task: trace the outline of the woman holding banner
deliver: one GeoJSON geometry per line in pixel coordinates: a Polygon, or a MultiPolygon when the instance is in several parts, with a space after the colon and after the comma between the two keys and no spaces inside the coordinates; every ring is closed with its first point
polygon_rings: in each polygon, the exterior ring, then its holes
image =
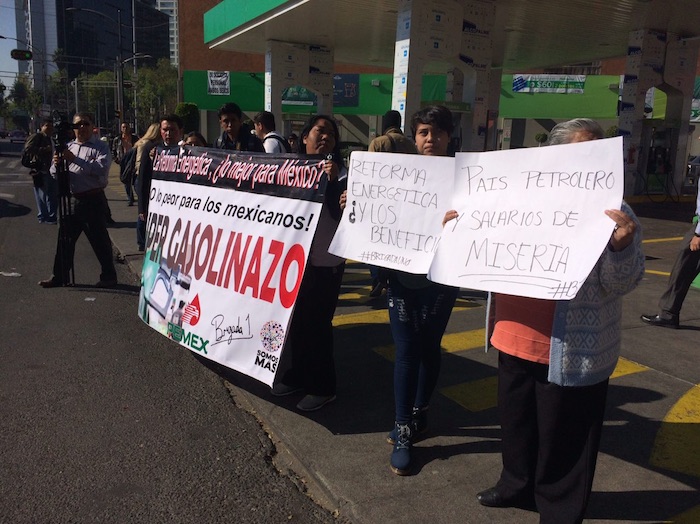
{"type": "MultiPolygon", "coordinates": [[[[427,431],[427,412],[430,399],[438,379],[441,362],[441,341],[454,305],[459,289],[431,282],[423,275],[416,275],[392,270],[389,274],[387,295],[390,324],[395,345],[394,386],[395,402],[395,425],[386,440],[394,446],[389,464],[393,472],[399,475],[410,474],[412,444],[418,435],[427,431]]],[[[451,111],[443,106],[429,106],[413,115],[411,125],[418,153],[431,156],[447,156],[453,124],[451,111]]]]}
{"type": "MultiPolygon", "coordinates": [[[[494,320],[491,344],[498,349],[498,404],[502,430],[502,471],[497,485],[478,494],[477,498],[482,505],[492,507],[521,507],[539,510],[541,523],[582,523],[591,491],[602,427],[609,378],[617,363],[620,347],[620,325],[622,296],[636,287],[644,272],[644,257],[641,247],[641,227],[630,207],[622,201],[622,209],[607,210],[605,214],[617,223],[606,248],[574,299],[567,301],[546,300],[499,294],[495,296],[494,320]]],[[[555,125],[550,134],[548,145],[572,143],[603,138],[603,129],[591,119],[576,119],[555,125]]],[[[445,215],[445,222],[458,217],[455,210],[445,215]]]]}
{"type": "Polygon", "coordinates": [[[329,253],[328,248],[340,220],[341,212],[339,200],[346,184],[346,172],[342,162],[339,144],[339,132],[335,121],[324,115],[316,115],[309,120],[301,135],[301,154],[326,156],[322,162],[328,181],[318,225],[313,239],[306,268],[296,301],[276,381],[272,389],[273,396],[284,396],[303,390],[306,394],[296,407],[303,411],[315,411],[335,399],[336,385],[332,324],[345,266],[345,260],[329,253]]]}

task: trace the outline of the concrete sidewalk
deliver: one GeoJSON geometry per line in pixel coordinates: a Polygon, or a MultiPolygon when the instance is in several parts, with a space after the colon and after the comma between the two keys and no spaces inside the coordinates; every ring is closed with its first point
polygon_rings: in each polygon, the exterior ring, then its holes
{"type": "MultiPolygon", "coordinates": [[[[273,398],[265,385],[207,360],[200,361],[227,380],[236,403],[255,415],[277,445],[276,466],[288,474],[319,503],[338,513],[342,521],[361,523],[538,523],[538,514],[518,509],[489,509],[479,505],[474,494],[495,484],[501,469],[499,427],[495,408],[496,352],[483,353],[483,294],[462,292],[442,343],[445,349],[441,378],[430,411],[429,437],[416,444],[414,475],[400,478],[389,471],[390,446],[384,438],[393,425],[393,349],[384,299],[369,299],[370,278],[365,265],[349,263],[335,318],[338,400],[319,411],[305,415],[296,410],[297,396],[273,398]]],[[[686,329],[670,330],[642,325],[639,314],[653,312],[675,257],[678,240],[645,243],[649,272],[642,285],[625,299],[622,358],[611,383],[605,429],[587,522],[700,522],[700,399],[697,332],[700,328],[700,292],[691,289],[680,321],[686,329]]],[[[118,181],[118,166],[113,166],[107,193],[115,223],[109,232],[122,260],[139,276],[144,253],[138,253],[135,236],[136,206],[128,207],[123,185],[118,181]]],[[[636,206],[649,240],[681,237],[689,225],[678,220],[687,216],[692,204],[649,203],[636,206]]]]}

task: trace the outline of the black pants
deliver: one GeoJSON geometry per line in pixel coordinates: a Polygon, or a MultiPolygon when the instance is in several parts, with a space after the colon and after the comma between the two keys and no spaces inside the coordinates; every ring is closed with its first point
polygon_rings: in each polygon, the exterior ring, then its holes
{"type": "Polygon", "coordinates": [[[112,246],[106,224],[105,197],[103,191],[88,196],[74,197],[73,202],[73,211],[71,215],[63,218],[59,225],[59,232],[53,270],[53,279],[60,283],[68,283],[70,279],[70,271],[73,267],[74,261],[75,245],[81,234],[85,234],[101,266],[100,280],[116,280],[116,272],[113,260],[112,246]]]}
{"type": "Polygon", "coordinates": [[[563,387],[547,382],[548,366],[524,360],[500,352],[499,356],[498,379],[498,401],[502,430],[502,447],[503,469],[496,489],[506,498],[524,501],[535,501],[543,523],[565,524],[582,522],[592,487],[604,414],[608,380],[591,386],[579,387],[563,387]]]}
{"type": "Polygon", "coordinates": [[[325,267],[307,266],[297,298],[276,380],[290,386],[298,386],[303,388],[307,394],[330,396],[336,393],[336,380],[332,324],[345,264],[334,267],[325,267]]]}
{"type": "Polygon", "coordinates": [[[659,315],[663,318],[677,320],[683,303],[691,285],[694,280],[700,273],[700,251],[690,251],[690,244],[695,232],[695,225],[685,235],[681,245],[681,249],[675,261],[668,283],[668,287],[660,299],[659,304],[659,315]]]}

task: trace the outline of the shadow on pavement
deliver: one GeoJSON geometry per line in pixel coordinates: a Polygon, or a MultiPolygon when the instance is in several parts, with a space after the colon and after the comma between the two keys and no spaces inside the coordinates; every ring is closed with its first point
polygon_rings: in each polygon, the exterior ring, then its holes
{"type": "Polygon", "coordinates": [[[25,206],[13,203],[3,199],[0,199],[0,218],[8,218],[24,216],[30,213],[31,209],[25,206]]]}

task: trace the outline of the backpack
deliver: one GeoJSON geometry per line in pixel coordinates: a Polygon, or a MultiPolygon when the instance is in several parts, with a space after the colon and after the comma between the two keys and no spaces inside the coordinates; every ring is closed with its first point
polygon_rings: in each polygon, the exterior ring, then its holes
{"type": "Polygon", "coordinates": [[[286,153],[290,153],[292,152],[291,147],[288,142],[288,141],[284,139],[279,136],[272,134],[274,135],[270,135],[266,136],[263,140],[263,143],[267,140],[271,138],[275,139],[281,144],[283,148],[286,153]]]}
{"type": "Polygon", "coordinates": [[[37,169],[39,166],[39,160],[38,156],[34,150],[33,143],[35,139],[35,135],[31,135],[26,141],[21,155],[21,165],[27,168],[32,169],[37,169]]]}
{"type": "Polygon", "coordinates": [[[132,184],[136,175],[135,171],[136,157],[136,152],[137,148],[133,147],[122,157],[120,164],[120,181],[125,184],[132,184]]]}

